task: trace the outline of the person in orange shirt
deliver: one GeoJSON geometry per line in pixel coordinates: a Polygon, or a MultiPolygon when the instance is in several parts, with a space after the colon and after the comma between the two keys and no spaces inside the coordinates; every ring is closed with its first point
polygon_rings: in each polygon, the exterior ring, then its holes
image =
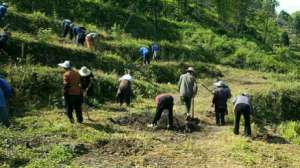
{"type": "Polygon", "coordinates": [[[74,123],[73,112],[75,110],[78,123],[82,123],[83,122],[82,109],[82,94],[81,87],[80,83],[81,83],[80,79],[80,75],[77,71],[73,70],[70,61],[66,61],[63,63],[58,64],[58,66],[64,69],[63,81],[64,87],[63,91],[65,103],[66,107],[67,115],[71,123],[74,123]]]}

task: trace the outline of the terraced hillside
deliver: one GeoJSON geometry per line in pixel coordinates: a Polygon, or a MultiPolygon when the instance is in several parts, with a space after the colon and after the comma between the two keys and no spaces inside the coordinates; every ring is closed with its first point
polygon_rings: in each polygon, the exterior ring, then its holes
{"type": "MultiPolygon", "coordinates": [[[[299,55],[297,46],[292,50],[285,48],[278,48],[271,51],[264,49],[257,40],[220,33],[217,17],[212,7],[203,8],[202,22],[174,20],[164,16],[159,19],[160,30],[157,39],[162,49],[161,53],[163,60],[148,66],[141,66],[138,54],[138,48],[152,43],[154,25],[151,16],[132,12],[125,4],[114,5],[107,1],[82,0],[66,2],[57,0],[53,9],[51,2],[11,0],[9,12],[5,22],[9,23],[12,31],[12,39],[6,49],[8,55],[1,55],[1,71],[8,73],[8,79],[15,90],[16,95],[10,103],[12,118],[11,128],[0,127],[0,159],[1,167],[296,167],[300,166],[300,153],[299,118],[300,103],[299,86],[299,55]],[[201,122],[194,133],[184,132],[184,114],[182,105],[177,100],[175,107],[175,130],[166,130],[163,118],[157,131],[145,127],[151,122],[155,109],[154,96],[163,92],[177,93],[176,83],[180,75],[189,65],[196,68],[200,91],[195,101],[195,111],[201,122]],[[95,107],[89,111],[92,120],[88,120],[86,116],[83,124],[69,124],[61,106],[61,73],[56,64],[65,60],[71,60],[77,69],[85,64],[95,72],[96,84],[94,103],[95,107]],[[212,95],[199,84],[203,83],[213,89],[211,85],[218,78],[228,82],[235,96],[242,91],[248,91],[253,95],[255,111],[257,115],[252,124],[254,134],[252,138],[232,135],[232,125],[234,120],[231,102],[229,108],[231,112],[227,117],[227,125],[223,127],[214,126],[214,115],[210,109],[212,95]],[[86,26],[88,30],[100,33],[102,38],[95,51],[77,46],[67,39],[61,38],[61,20],[65,17],[73,18],[77,24],[86,26]],[[129,69],[135,78],[134,87],[135,98],[132,107],[120,108],[114,101],[117,88],[117,78],[129,69]],[[72,5],[82,5],[81,11],[76,11],[84,16],[76,18],[72,5]],[[95,12],[98,17],[94,20],[95,12]],[[66,7],[60,7],[63,3],[66,7]]],[[[175,1],[167,1],[171,6],[175,1]]]]}

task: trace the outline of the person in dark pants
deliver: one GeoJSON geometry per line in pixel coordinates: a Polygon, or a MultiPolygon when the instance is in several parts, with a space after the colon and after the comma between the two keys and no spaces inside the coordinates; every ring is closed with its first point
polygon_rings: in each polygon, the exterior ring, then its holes
{"type": "Polygon", "coordinates": [[[64,98],[67,111],[67,115],[71,123],[74,123],[73,112],[75,110],[78,123],[82,123],[83,122],[82,111],[82,93],[80,85],[80,74],[76,71],[72,69],[70,61],[66,61],[63,63],[58,64],[60,68],[61,67],[64,68],[65,72],[63,76],[64,89],[63,90],[64,98]]]}
{"type": "Polygon", "coordinates": [[[231,98],[231,92],[229,88],[223,81],[220,81],[213,84],[217,87],[216,88],[214,91],[214,94],[212,102],[212,106],[216,107],[215,108],[216,122],[217,125],[225,125],[225,115],[229,114],[228,113],[227,104],[228,99],[231,98]]]}
{"type": "Polygon", "coordinates": [[[245,130],[244,128],[245,136],[251,136],[251,130],[250,115],[253,114],[254,114],[250,98],[246,93],[242,93],[242,94],[236,97],[233,102],[234,104],[235,119],[234,134],[238,135],[239,133],[240,119],[242,114],[244,116],[245,130]]]}
{"type": "Polygon", "coordinates": [[[82,88],[84,102],[89,106],[91,107],[92,105],[91,100],[91,96],[92,98],[94,93],[93,88],[94,76],[90,69],[86,68],[88,67],[83,66],[79,71],[79,73],[81,77],[81,90],[82,88]]]}
{"type": "Polygon", "coordinates": [[[2,49],[3,51],[8,42],[11,35],[11,33],[7,30],[5,29],[4,31],[0,33],[0,52],[3,52],[2,49]]]}
{"type": "Polygon", "coordinates": [[[6,3],[2,3],[0,6],[0,23],[3,21],[6,15],[8,7],[8,4],[6,3]]]}
{"type": "Polygon", "coordinates": [[[150,64],[150,58],[151,60],[150,55],[150,53],[148,48],[146,47],[142,47],[141,49],[140,47],[139,53],[140,51],[140,55],[143,61],[144,66],[145,65],[150,64]]]}
{"type": "Polygon", "coordinates": [[[195,76],[195,72],[194,68],[190,67],[186,70],[186,73],[180,76],[179,82],[178,83],[178,87],[180,94],[181,99],[184,103],[186,108],[186,112],[188,119],[191,115],[191,108],[192,100],[195,96],[197,93],[198,89],[195,76]]]}
{"type": "Polygon", "coordinates": [[[72,40],[73,38],[73,25],[71,21],[72,20],[66,19],[63,21],[63,28],[64,32],[63,37],[65,37],[69,34],[70,39],[72,40]]]}
{"type": "Polygon", "coordinates": [[[131,75],[130,74],[126,74],[119,79],[120,83],[118,89],[116,97],[117,97],[117,101],[121,104],[119,105],[122,106],[124,102],[125,102],[127,106],[130,106],[131,100],[131,98],[133,94],[132,87],[132,83],[133,79],[131,75]]]}
{"type": "Polygon", "coordinates": [[[153,121],[152,124],[149,124],[148,127],[152,128],[157,126],[157,124],[164,110],[168,110],[168,128],[172,128],[173,126],[173,111],[174,99],[172,95],[167,93],[165,93],[157,96],[155,100],[156,100],[157,107],[156,109],[156,113],[153,121]]]}
{"type": "Polygon", "coordinates": [[[73,33],[75,37],[75,40],[76,44],[84,46],[86,35],[86,28],[82,27],[77,27],[73,28],[73,33]]]}

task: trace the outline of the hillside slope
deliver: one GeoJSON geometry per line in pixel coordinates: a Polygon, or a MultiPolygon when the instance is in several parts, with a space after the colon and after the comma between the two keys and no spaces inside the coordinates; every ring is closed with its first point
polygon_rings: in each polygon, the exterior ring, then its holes
{"type": "MultiPolygon", "coordinates": [[[[146,66],[141,65],[138,54],[138,47],[147,46],[153,42],[154,21],[150,14],[133,13],[126,1],[75,0],[67,1],[11,0],[11,5],[6,21],[12,31],[12,39],[6,49],[8,55],[1,55],[0,61],[1,71],[7,72],[9,81],[15,89],[16,95],[11,102],[12,125],[10,128],[0,127],[0,167],[148,167],[296,167],[300,167],[300,137],[299,132],[300,90],[299,73],[300,47],[288,48],[280,47],[269,50],[264,49],[259,41],[253,37],[244,38],[232,35],[232,32],[224,33],[215,13],[215,9],[208,5],[201,8],[201,21],[173,19],[174,16],[159,18],[159,31],[157,39],[161,49],[162,61],[146,66]],[[157,131],[145,127],[152,120],[155,110],[154,96],[163,92],[177,93],[176,83],[180,74],[189,66],[194,66],[198,73],[199,93],[195,101],[195,112],[201,123],[194,133],[184,132],[184,110],[177,100],[175,108],[175,130],[166,130],[164,116],[157,131]],[[96,77],[95,96],[93,102],[96,107],[88,112],[93,120],[88,120],[85,113],[84,124],[69,124],[61,106],[61,72],[57,67],[57,63],[70,59],[76,68],[86,65],[93,70],[96,77]],[[217,79],[221,79],[230,85],[234,96],[243,91],[251,92],[257,117],[252,121],[253,137],[234,136],[232,132],[234,118],[230,102],[226,126],[218,127],[214,125],[214,115],[210,107],[212,95],[199,84],[204,84],[213,89],[211,85],[217,79]],[[77,46],[67,39],[61,38],[61,20],[65,17],[73,19],[77,25],[84,25],[88,30],[100,33],[101,39],[95,51],[77,46]],[[125,108],[119,107],[114,101],[117,88],[118,77],[130,69],[135,79],[134,86],[135,99],[132,106],[125,108]],[[128,26],[124,27],[131,15],[128,26]],[[75,17],[76,13],[83,17],[75,17]],[[78,6],[80,10],[75,13],[78,6]]],[[[176,1],[167,0],[169,14],[176,1]]],[[[241,125],[241,135],[244,130],[241,125]]]]}

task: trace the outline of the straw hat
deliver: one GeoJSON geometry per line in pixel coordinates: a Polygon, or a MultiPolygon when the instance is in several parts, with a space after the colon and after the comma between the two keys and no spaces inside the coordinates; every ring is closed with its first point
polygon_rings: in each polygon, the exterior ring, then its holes
{"type": "Polygon", "coordinates": [[[71,68],[71,64],[70,61],[67,60],[63,63],[59,63],[58,66],[63,68],[67,69],[71,68]]]}
{"type": "Polygon", "coordinates": [[[195,74],[195,69],[192,67],[190,67],[185,71],[190,72],[194,72],[195,74]]]}
{"type": "Polygon", "coordinates": [[[221,81],[217,81],[219,82],[214,83],[214,86],[219,87],[226,86],[225,82],[221,81]]]}
{"type": "Polygon", "coordinates": [[[82,77],[86,77],[90,75],[91,75],[91,70],[90,70],[85,66],[84,66],[79,70],[79,73],[82,77]]]}

